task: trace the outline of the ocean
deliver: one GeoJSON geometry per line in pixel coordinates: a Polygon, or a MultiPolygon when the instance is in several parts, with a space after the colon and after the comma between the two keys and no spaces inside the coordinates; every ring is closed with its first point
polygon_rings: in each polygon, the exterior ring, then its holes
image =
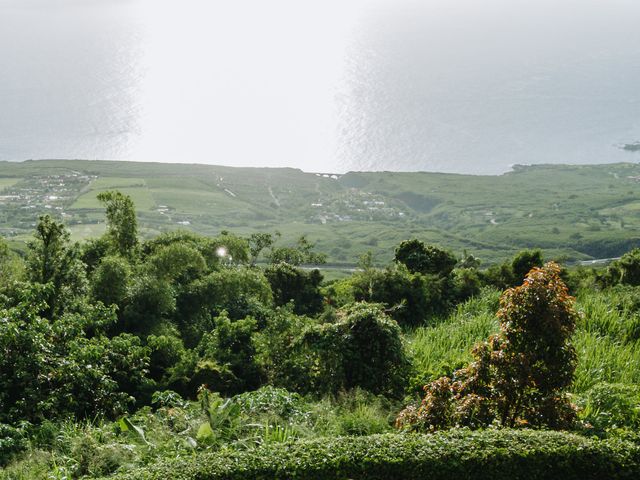
{"type": "Polygon", "coordinates": [[[640,160],[640,154],[623,150],[621,146],[640,141],[640,4],[629,0],[596,1],[454,0],[369,0],[306,2],[290,0],[221,2],[206,0],[0,0],[0,160],[68,158],[204,163],[238,166],[288,166],[316,172],[345,172],[351,170],[432,171],[498,175],[514,164],[553,163],[601,163],[640,160]]]}

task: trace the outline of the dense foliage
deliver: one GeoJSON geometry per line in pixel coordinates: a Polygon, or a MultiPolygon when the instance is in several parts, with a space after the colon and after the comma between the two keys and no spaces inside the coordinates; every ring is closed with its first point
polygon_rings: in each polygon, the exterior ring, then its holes
{"type": "MultiPolygon", "coordinates": [[[[443,465],[473,465],[485,454],[500,466],[510,465],[499,445],[509,436],[536,463],[547,455],[573,466],[583,448],[606,467],[621,461],[614,438],[635,439],[640,420],[640,303],[636,275],[638,252],[633,250],[605,270],[567,269],[551,262],[543,267],[541,250],[526,250],[499,265],[480,270],[480,260],[465,252],[460,259],[449,251],[411,238],[396,248],[394,262],[379,269],[370,254],[362,256],[358,269],[348,276],[328,281],[316,267],[326,259],[305,236],[285,245],[278,233],[253,234],[247,239],[224,230],[212,238],[184,231],[162,233],[151,239],[140,239],[132,198],[114,190],[99,196],[106,210],[107,231],[102,237],[74,244],[66,225],[49,215],[40,217],[25,251],[13,250],[0,238],[0,463],[8,466],[0,478],[91,478],[139,469],[168,457],[191,458],[196,452],[213,471],[225,472],[227,459],[266,476],[296,460],[275,444],[285,442],[305,460],[291,475],[344,475],[377,477],[395,465],[399,475],[447,471],[443,465]],[[393,431],[398,412],[409,403],[397,422],[402,428],[429,432],[457,427],[564,429],[609,440],[600,443],[549,434],[459,432],[436,437],[398,436],[337,440],[328,437],[369,435],[393,431]],[[325,443],[353,462],[321,465],[325,443]],[[542,438],[553,443],[563,437],[576,450],[543,449],[542,438]],[[485,447],[465,458],[460,452],[479,441],[485,447]],[[426,454],[415,462],[408,457],[414,447],[426,454]],[[455,453],[439,456],[445,445],[455,453]],[[221,453],[215,461],[205,452],[221,453]],[[577,294],[577,307],[567,288],[577,294]],[[425,398],[416,397],[425,384],[425,398]]],[[[190,475],[195,467],[182,469],[180,461],[165,466],[190,475]]],[[[153,475],[173,476],[160,465],[153,475]]]]}
{"type": "Polygon", "coordinates": [[[337,480],[346,478],[368,480],[419,480],[425,478],[447,480],[454,478],[500,480],[563,478],[567,480],[608,479],[633,479],[640,475],[640,446],[631,443],[590,440],[573,435],[560,433],[512,430],[473,432],[466,430],[454,431],[432,435],[383,435],[355,438],[346,437],[270,445],[248,452],[230,452],[220,455],[201,455],[193,459],[174,461],[168,460],[124,479],[143,478],[151,480],[177,479],[225,480],[254,478],[266,479],[337,480]]]}

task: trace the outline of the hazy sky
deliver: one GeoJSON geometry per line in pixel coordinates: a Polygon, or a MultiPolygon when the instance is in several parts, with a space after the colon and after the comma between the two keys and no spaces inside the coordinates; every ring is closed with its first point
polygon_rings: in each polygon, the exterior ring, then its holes
{"type": "Polygon", "coordinates": [[[437,170],[489,173],[505,171],[510,163],[553,162],[603,162],[627,158],[615,145],[640,139],[640,55],[639,2],[631,0],[426,0],[324,0],[318,3],[299,0],[182,0],[0,0],[0,159],[49,158],[104,158],[266,166],[295,166],[310,171],[361,169],[437,170]]]}

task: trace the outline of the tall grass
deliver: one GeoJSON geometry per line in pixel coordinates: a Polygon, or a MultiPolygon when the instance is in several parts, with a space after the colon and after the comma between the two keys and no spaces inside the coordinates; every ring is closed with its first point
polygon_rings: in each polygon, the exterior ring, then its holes
{"type": "Polygon", "coordinates": [[[639,291],[635,289],[625,289],[619,288],[601,292],[595,291],[581,292],[578,297],[577,307],[581,315],[577,330],[573,340],[578,356],[578,362],[573,389],[575,393],[582,393],[601,382],[632,384],[640,384],[640,342],[638,336],[640,321],[638,310],[639,291]]]}
{"type": "Polygon", "coordinates": [[[573,387],[574,393],[582,393],[601,382],[630,384],[640,384],[640,346],[636,343],[624,343],[606,336],[600,336],[584,331],[578,331],[574,338],[574,343],[578,356],[578,362],[573,387]]]}
{"type": "Polygon", "coordinates": [[[581,291],[578,297],[577,307],[581,314],[581,319],[578,326],[580,330],[599,336],[604,336],[626,342],[639,340],[636,330],[640,322],[639,310],[640,306],[640,293],[634,288],[616,288],[605,291],[581,291]]]}
{"type": "Polygon", "coordinates": [[[471,360],[470,351],[474,344],[485,339],[490,335],[498,330],[498,323],[495,316],[498,306],[499,292],[492,289],[483,291],[481,295],[458,306],[454,313],[449,318],[434,326],[419,328],[412,333],[407,335],[408,344],[414,367],[415,373],[411,381],[410,390],[419,391],[423,385],[434,379],[451,373],[456,369],[462,367],[471,360]]]}
{"type": "MultiPolygon", "coordinates": [[[[584,291],[579,294],[576,304],[580,317],[573,340],[578,359],[573,389],[574,393],[584,393],[598,383],[640,384],[640,289],[613,289],[602,292],[596,291],[584,291]]],[[[417,391],[426,383],[465,365],[471,360],[472,346],[497,331],[498,325],[495,315],[499,293],[488,289],[481,295],[459,306],[451,316],[435,326],[420,328],[408,335],[408,342],[415,368],[415,373],[410,386],[413,391],[417,391]]]]}

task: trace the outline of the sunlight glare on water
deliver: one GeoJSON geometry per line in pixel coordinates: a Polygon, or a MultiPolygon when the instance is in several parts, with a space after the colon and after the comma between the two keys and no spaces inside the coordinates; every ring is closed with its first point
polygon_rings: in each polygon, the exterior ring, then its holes
{"type": "Polygon", "coordinates": [[[349,170],[423,170],[486,174],[505,172],[513,163],[600,163],[639,159],[619,146],[640,141],[640,57],[640,4],[633,0],[485,0],[326,0],[322,2],[241,0],[230,2],[203,0],[0,0],[0,161],[39,158],[82,158],[217,164],[237,166],[287,166],[322,172],[343,172],[349,170]]]}
{"type": "Polygon", "coordinates": [[[363,1],[310,3],[291,0],[278,0],[271,2],[242,1],[225,3],[201,1],[159,4],[153,0],[138,1],[139,17],[143,19],[142,64],[140,138],[131,158],[150,160],[201,162],[240,166],[245,165],[296,166],[322,170],[334,158],[336,114],[335,98],[343,81],[345,60],[349,43],[364,8],[363,1]]]}

